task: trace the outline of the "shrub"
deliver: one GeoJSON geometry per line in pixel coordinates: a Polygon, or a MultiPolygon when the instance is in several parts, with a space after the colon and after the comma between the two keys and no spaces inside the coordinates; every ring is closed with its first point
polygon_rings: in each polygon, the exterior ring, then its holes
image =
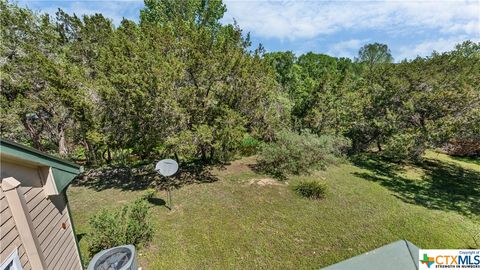
{"type": "Polygon", "coordinates": [[[449,155],[465,157],[471,157],[480,156],[480,137],[478,140],[460,139],[456,140],[452,140],[447,144],[444,147],[444,149],[449,155]]]}
{"type": "Polygon", "coordinates": [[[153,188],[151,188],[147,189],[142,195],[142,198],[147,200],[152,198],[156,195],[157,191],[157,190],[153,188]]]}
{"type": "Polygon", "coordinates": [[[396,134],[390,137],[385,143],[385,150],[381,153],[383,157],[391,161],[396,163],[400,163],[410,161],[419,161],[427,148],[425,144],[425,140],[420,136],[416,134],[406,133],[404,134],[396,134]]]}
{"type": "Polygon", "coordinates": [[[88,234],[89,252],[92,255],[102,250],[121,245],[129,244],[138,245],[146,242],[150,240],[152,235],[152,227],[149,221],[150,216],[149,211],[149,204],[144,198],[140,198],[131,203],[120,208],[111,210],[103,209],[96,215],[93,216],[89,221],[91,229],[88,234]]]}
{"type": "Polygon", "coordinates": [[[240,151],[242,155],[247,156],[255,155],[260,147],[261,142],[250,135],[251,134],[246,133],[244,136],[240,146],[240,151]]]}
{"type": "Polygon", "coordinates": [[[312,199],[320,199],[325,197],[327,186],[325,183],[314,180],[305,180],[298,183],[294,184],[292,188],[295,192],[301,196],[312,199]]]}
{"type": "Polygon", "coordinates": [[[308,174],[314,169],[323,169],[327,164],[336,163],[342,160],[343,154],[349,146],[349,141],[342,137],[329,136],[325,135],[321,136],[317,136],[310,133],[299,134],[291,132],[281,132],[274,142],[263,145],[259,156],[258,165],[259,169],[279,179],[285,179],[287,174],[308,174]]]}

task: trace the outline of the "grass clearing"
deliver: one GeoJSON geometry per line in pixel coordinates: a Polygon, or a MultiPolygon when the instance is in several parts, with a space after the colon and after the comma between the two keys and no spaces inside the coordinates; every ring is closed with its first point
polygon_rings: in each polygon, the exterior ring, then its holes
{"type": "MultiPolygon", "coordinates": [[[[223,168],[216,168],[211,171],[219,180],[215,182],[185,186],[173,192],[174,210],[170,211],[164,206],[165,192],[160,192],[151,200],[155,227],[154,238],[148,247],[140,248],[140,265],[146,269],[309,269],[325,266],[378,247],[399,239],[406,239],[423,248],[478,248],[473,236],[480,233],[480,165],[452,159],[446,155],[428,152],[426,165],[402,168],[368,158],[337,166],[331,166],[325,171],[309,176],[294,177],[279,185],[257,184],[258,180],[270,178],[252,171],[253,158],[240,159],[223,168]],[[326,199],[311,200],[298,196],[288,187],[298,181],[318,178],[328,184],[326,199]]],[[[88,229],[88,218],[102,207],[112,207],[134,199],[142,194],[143,190],[132,191],[110,188],[99,191],[81,186],[72,186],[68,193],[77,233],[82,237],[88,229]]],[[[88,258],[86,238],[81,238],[80,245],[84,258],[88,258]]]]}

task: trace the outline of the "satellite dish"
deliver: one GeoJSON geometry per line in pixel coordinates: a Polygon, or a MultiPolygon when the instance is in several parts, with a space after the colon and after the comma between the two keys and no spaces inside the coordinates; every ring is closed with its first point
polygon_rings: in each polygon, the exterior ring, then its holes
{"type": "Polygon", "coordinates": [[[155,169],[157,172],[163,176],[171,176],[175,174],[178,170],[178,164],[175,160],[171,159],[163,159],[156,164],[155,169]]]}

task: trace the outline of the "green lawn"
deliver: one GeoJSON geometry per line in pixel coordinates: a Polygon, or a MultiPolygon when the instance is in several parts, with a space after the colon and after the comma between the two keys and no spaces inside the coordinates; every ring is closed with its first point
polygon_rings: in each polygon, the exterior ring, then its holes
{"type": "MultiPolygon", "coordinates": [[[[327,182],[329,189],[325,199],[316,201],[300,198],[289,189],[289,185],[303,177],[295,177],[284,183],[265,181],[267,185],[259,185],[254,179],[268,178],[252,171],[248,165],[255,163],[253,158],[238,160],[225,168],[212,170],[218,181],[210,183],[187,185],[173,192],[175,208],[172,212],[162,205],[165,193],[160,192],[152,202],[155,230],[154,238],[148,247],[141,248],[139,258],[141,266],[147,269],[314,269],[334,263],[399,239],[407,239],[422,248],[479,248],[480,238],[475,242],[474,237],[480,233],[480,164],[466,160],[455,160],[445,155],[429,152],[425,163],[417,166],[398,167],[375,159],[357,158],[353,163],[330,167],[327,171],[303,178],[318,178],[327,182]]],[[[77,232],[81,237],[88,229],[87,218],[104,206],[113,207],[142,195],[143,190],[131,191],[119,188],[95,189],[82,186],[71,186],[68,194],[77,232]]],[[[86,239],[82,238],[80,243],[83,256],[87,258],[86,239]]]]}

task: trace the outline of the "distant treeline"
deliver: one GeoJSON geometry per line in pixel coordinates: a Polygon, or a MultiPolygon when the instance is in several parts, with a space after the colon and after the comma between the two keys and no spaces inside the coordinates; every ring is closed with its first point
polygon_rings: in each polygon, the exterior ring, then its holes
{"type": "Polygon", "coordinates": [[[1,43],[0,47],[1,89],[1,136],[73,159],[84,159],[88,164],[99,165],[129,156],[144,159],[170,155],[185,160],[226,161],[253,141],[272,141],[280,131],[288,130],[300,133],[305,130],[317,135],[330,134],[350,138],[353,152],[366,151],[374,148],[398,159],[416,159],[428,148],[445,147],[468,154],[478,154],[480,147],[480,44],[466,41],[451,52],[433,54],[429,57],[395,63],[386,45],[374,43],[362,46],[356,59],[336,58],[321,54],[309,53],[297,57],[291,52],[266,53],[262,46],[252,50],[249,36],[237,25],[219,23],[227,9],[221,0],[200,1],[146,0],[138,23],[125,19],[117,26],[101,14],[78,17],[58,10],[55,17],[37,13],[4,0],[0,0],[1,43]]]}

